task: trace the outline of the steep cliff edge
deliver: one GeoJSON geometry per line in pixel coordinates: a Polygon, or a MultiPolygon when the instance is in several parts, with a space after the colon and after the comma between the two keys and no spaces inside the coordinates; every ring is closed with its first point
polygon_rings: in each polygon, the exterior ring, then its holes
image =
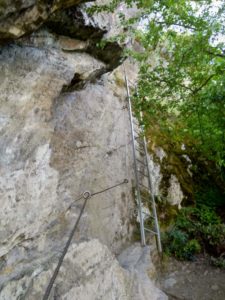
{"type": "MultiPolygon", "coordinates": [[[[80,211],[81,201],[71,205],[86,189],[95,192],[109,187],[122,181],[127,178],[129,183],[91,198],[88,204],[51,294],[51,299],[166,299],[166,296],[152,284],[147,275],[152,265],[149,261],[149,250],[135,246],[136,251],[132,252],[133,260],[125,264],[121,258],[121,266],[115,256],[132,243],[132,237],[135,205],[132,192],[132,183],[133,175],[130,142],[130,134],[122,69],[119,67],[122,49],[117,43],[107,45],[102,49],[95,48],[95,44],[107,31],[102,22],[99,28],[96,18],[94,25],[81,25],[85,38],[81,40],[79,34],[64,31],[59,33],[59,27],[63,28],[65,21],[78,23],[77,8],[61,12],[71,19],[59,18],[62,1],[48,1],[48,5],[43,1],[21,1],[21,5],[14,6],[12,1],[1,1],[1,21],[3,25],[0,37],[4,43],[1,49],[1,60],[0,153],[0,201],[1,205],[0,220],[0,299],[41,299],[73,225],[80,211]],[[17,38],[38,28],[51,16],[48,23],[32,34],[6,44],[6,40],[17,38]],[[144,267],[140,268],[140,260],[144,260],[144,267]],[[13,23],[13,31],[6,26],[13,23]],[[34,10],[38,12],[34,21],[34,10]],[[88,32],[85,36],[85,26],[88,32]],[[113,72],[107,72],[115,68],[113,72]]],[[[131,77],[135,77],[135,67],[127,63],[131,77]]],[[[68,7],[77,1],[64,1],[68,7]]]]}

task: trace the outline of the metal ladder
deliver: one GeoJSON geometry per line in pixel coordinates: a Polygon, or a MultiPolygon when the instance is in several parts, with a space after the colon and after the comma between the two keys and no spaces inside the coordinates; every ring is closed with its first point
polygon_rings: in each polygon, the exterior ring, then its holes
{"type": "MultiPolygon", "coordinates": [[[[157,214],[155,201],[155,197],[152,184],[151,175],[149,164],[149,159],[148,155],[146,138],[145,138],[143,126],[140,126],[133,113],[132,104],[129,85],[131,85],[128,80],[126,73],[125,66],[124,71],[127,94],[131,131],[132,139],[133,157],[134,163],[135,181],[136,189],[135,189],[138,206],[138,213],[140,224],[141,242],[142,246],[146,246],[146,235],[147,233],[155,236],[157,245],[158,252],[161,254],[162,250],[160,231],[157,214]],[[149,209],[149,213],[144,210],[146,205],[149,209]]],[[[142,119],[142,114],[140,111],[140,115],[142,119]]]]}

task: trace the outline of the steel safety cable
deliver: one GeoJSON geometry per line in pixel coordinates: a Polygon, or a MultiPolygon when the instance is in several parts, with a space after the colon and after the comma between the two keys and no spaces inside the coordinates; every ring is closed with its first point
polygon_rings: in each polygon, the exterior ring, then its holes
{"type": "Polygon", "coordinates": [[[83,197],[85,200],[82,206],[80,213],[78,217],[70,234],[64,249],[63,250],[62,254],[59,259],[58,263],[55,269],[48,286],[43,297],[43,300],[48,300],[50,294],[55,281],[58,274],[61,266],[63,262],[65,256],[71,243],[73,237],[78,225],[85,208],[87,201],[90,197],[90,192],[86,192],[84,193],[83,197]],[[86,193],[86,196],[85,194],[86,193]]]}
{"type": "Polygon", "coordinates": [[[81,201],[79,200],[83,199],[83,193],[80,197],[75,200],[74,199],[70,205],[69,205],[65,211],[65,213],[69,210],[74,206],[76,202],[81,201]]]}
{"type": "Polygon", "coordinates": [[[48,300],[53,286],[55,281],[57,277],[65,256],[68,250],[71,243],[73,237],[80,221],[81,217],[82,216],[88,200],[89,199],[94,196],[100,194],[117,187],[123,184],[128,183],[128,179],[124,179],[123,181],[119,183],[105,189],[92,193],[89,191],[85,191],[82,195],[82,196],[75,200],[69,207],[70,208],[72,207],[75,201],[78,201],[84,198],[84,202],[81,209],[78,217],[70,234],[66,244],[60,257],[58,261],[58,263],[47,287],[45,293],[43,297],[43,300],[48,300]]]}
{"type": "Polygon", "coordinates": [[[115,184],[115,185],[105,189],[91,194],[91,196],[94,196],[102,193],[117,187],[123,184],[128,183],[128,179],[123,179],[125,180],[117,184],[115,184]]]}
{"type": "MultiPolygon", "coordinates": [[[[124,137],[124,141],[126,141],[125,145],[124,154],[124,158],[123,165],[124,163],[125,175],[127,179],[128,177],[128,159],[129,161],[128,152],[128,144],[130,147],[130,143],[133,141],[131,139],[130,141],[129,132],[126,130],[123,131],[124,137]]],[[[127,107],[128,109],[127,105],[126,96],[124,100],[125,102],[123,109],[123,123],[126,124],[127,119],[126,115],[127,117],[127,107]]]]}

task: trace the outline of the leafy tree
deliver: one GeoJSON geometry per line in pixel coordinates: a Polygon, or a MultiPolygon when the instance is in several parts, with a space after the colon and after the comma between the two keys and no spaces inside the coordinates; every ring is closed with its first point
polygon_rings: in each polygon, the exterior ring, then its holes
{"type": "Polygon", "coordinates": [[[143,46],[144,50],[140,60],[141,67],[139,76],[138,93],[136,104],[144,113],[146,126],[159,126],[166,135],[178,144],[185,143],[192,145],[206,158],[214,161],[220,166],[225,166],[225,142],[224,138],[225,126],[225,82],[224,78],[225,68],[225,54],[221,43],[215,44],[216,37],[223,33],[224,29],[220,19],[224,12],[224,4],[215,16],[211,11],[210,1],[197,1],[205,5],[199,13],[193,1],[160,1],[160,4],[154,1],[157,8],[148,20],[145,30],[138,31],[136,37],[143,46]]]}
{"type": "MultiPolygon", "coordinates": [[[[114,38],[125,41],[128,35],[134,44],[136,42],[143,47],[141,51],[126,50],[124,55],[130,55],[139,61],[140,66],[139,79],[134,99],[135,107],[143,112],[143,120],[146,129],[153,128],[153,132],[160,135],[162,142],[169,142],[178,149],[184,144],[204,160],[213,161],[212,165],[217,165],[220,172],[225,166],[225,47],[219,40],[224,34],[225,3],[221,1],[205,0],[192,1],[188,0],[123,0],[129,6],[135,5],[140,9],[137,17],[127,20],[124,15],[120,14],[121,23],[124,29],[122,36],[114,38]],[[214,7],[215,3],[219,4],[214,7]]],[[[221,266],[225,265],[223,257],[216,258],[224,248],[225,227],[214,211],[214,207],[220,207],[223,202],[219,197],[220,195],[214,187],[210,185],[211,192],[209,196],[209,189],[203,188],[205,194],[199,189],[197,197],[196,206],[182,209],[178,214],[173,228],[165,234],[164,245],[167,251],[180,259],[191,259],[204,249],[209,253],[215,255],[214,264],[221,266]]],[[[110,6],[97,7],[97,11],[105,10],[112,11],[121,1],[113,0],[110,6]]]]}
{"type": "Polygon", "coordinates": [[[225,2],[217,0],[178,0],[112,0],[109,5],[93,6],[92,11],[99,12],[103,10],[112,11],[122,2],[126,3],[128,7],[135,5],[139,10],[136,17],[127,20],[124,15],[120,13],[121,23],[124,29],[124,33],[114,38],[124,41],[126,36],[142,45],[143,50],[138,52],[127,50],[124,55],[131,55],[140,62],[140,70],[138,86],[138,95],[135,100],[136,107],[144,112],[144,122],[146,126],[160,128],[166,137],[179,146],[183,143],[190,146],[207,159],[213,161],[220,167],[225,166],[224,132],[225,126],[225,93],[224,89],[225,55],[224,45],[217,38],[224,35],[225,2]]]}

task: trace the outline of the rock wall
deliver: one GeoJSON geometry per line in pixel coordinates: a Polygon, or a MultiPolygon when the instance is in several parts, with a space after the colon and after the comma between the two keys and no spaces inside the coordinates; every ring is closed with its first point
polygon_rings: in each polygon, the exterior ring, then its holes
{"type": "Polygon", "coordinates": [[[191,170],[192,168],[192,161],[185,150],[186,149],[182,149],[182,144],[180,149],[175,148],[173,145],[168,145],[168,141],[162,139],[158,146],[150,137],[149,149],[152,173],[155,184],[155,193],[158,197],[162,199],[172,206],[175,206],[179,208],[183,205],[193,203],[193,184],[194,178],[191,170]]]}
{"type": "MultiPolygon", "coordinates": [[[[117,43],[108,45],[100,50],[94,47],[95,38],[93,34],[97,32],[97,38],[102,37],[105,31],[95,19],[95,24],[87,27],[88,33],[83,41],[69,30],[67,35],[53,30],[52,25],[57,19],[52,14],[61,8],[62,1],[49,1],[48,5],[43,1],[21,1],[19,6],[10,1],[1,1],[1,21],[3,25],[0,37],[4,43],[1,48],[0,99],[0,205],[0,299],[41,299],[73,225],[81,209],[82,201],[73,202],[85,191],[97,192],[128,179],[130,182],[90,198],[51,295],[50,299],[97,299],[166,299],[165,295],[158,290],[149,279],[146,271],[149,266],[147,259],[144,269],[140,269],[138,263],[121,266],[115,256],[132,243],[133,225],[135,205],[132,190],[133,173],[130,142],[131,142],[122,67],[116,67],[120,64],[121,48],[117,43]],[[6,43],[6,39],[18,37],[39,27],[47,18],[50,22],[31,35],[6,43]],[[38,22],[27,16],[37,10],[38,22]],[[9,29],[12,22],[19,31],[9,29]],[[114,52],[110,60],[110,51],[114,52]]],[[[78,22],[76,12],[78,7],[74,7],[61,13],[69,17],[69,22],[78,22]]],[[[144,255],[150,258],[149,250],[135,246],[137,263],[144,255]]],[[[127,62],[128,74],[135,80],[136,68],[127,62]]],[[[63,1],[68,7],[77,1],[63,1]]],[[[58,23],[63,28],[65,17],[58,23]]],[[[85,32],[85,21],[80,28],[85,32]]]]}
{"type": "Polygon", "coordinates": [[[69,7],[79,3],[79,0],[52,0],[48,1],[38,0],[23,0],[19,1],[7,0],[1,0],[0,5],[0,39],[4,40],[8,40],[18,38],[39,28],[49,17],[53,13],[63,8],[69,7]]]}
{"type": "MultiPolygon", "coordinates": [[[[175,165],[173,163],[170,159],[172,155],[169,152],[168,154],[160,147],[156,147],[150,150],[152,152],[149,156],[149,160],[151,175],[152,184],[155,196],[160,199],[168,203],[169,205],[176,206],[181,209],[181,204],[185,197],[182,189],[183,187],[182,182],[183,182],[181,177],[183,173],[179,173],[179,168],[175,165]]],[[[191,176],[188,172],[187,166],[180,163],[180,168],[185,175],[190,180],[191,176]]],[[[176,156],[174,157],[180,162],[176,156]]]]}

